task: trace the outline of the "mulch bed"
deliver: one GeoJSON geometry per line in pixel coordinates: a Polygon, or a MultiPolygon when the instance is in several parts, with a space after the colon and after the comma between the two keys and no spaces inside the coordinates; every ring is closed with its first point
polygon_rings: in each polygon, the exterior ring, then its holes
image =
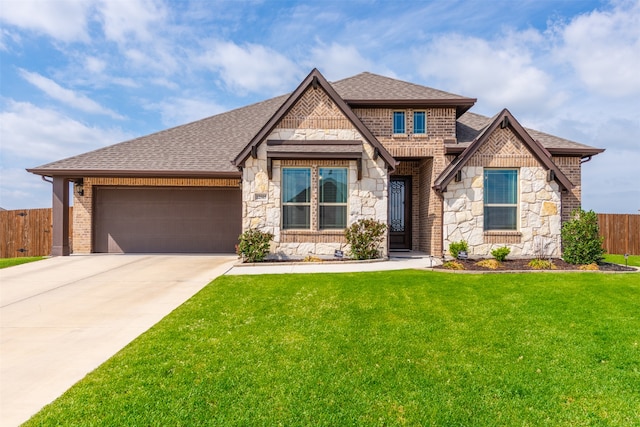
{"type": "MultiPolygon", "coordinates": [[[[501,263],[500,267],[495,270],[485,267],[477,265],[477,264],[480,259],[468,259],[466,260],[457,260],[464,266],[464,270],[471,271],[499,271],[503,270],[507,271],[541,271],[530,267],[528,264],[532,259],[508,259],[501,263]]],[[[556,268],[552,270],[541,270],[544,271],[549,271],[570,270],[581,271],[578,265],[570,264],[561,259],[554,259],[551,260],[556,268]]],[[[603,262],[598,265],[600,271],[637,271],[633,268],[622,265],[603,262]]],[[[437,269],[450,270],[438,265],[437,269]]]]}

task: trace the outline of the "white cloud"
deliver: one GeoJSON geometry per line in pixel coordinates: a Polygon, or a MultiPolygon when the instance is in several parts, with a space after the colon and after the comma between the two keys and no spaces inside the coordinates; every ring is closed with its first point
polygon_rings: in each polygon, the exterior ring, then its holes
{"type": "Polygon", "coordinates": [[[223,81],[231,89],[245,92],[276,93],[284,90],[291,89],[291,85],[295,83],[300,75],[300,69],[296,64],[281,54],[265,46],[253,44],[238,45],[232,42],[226,42],[216,41],[205,47],[206,51],[196,60],[202,65],[220,73],[223,81]]]}
{"type": "Polygon", "coordinates": [[[50,183],[45,182],[39,177],[28,172],[22,168],[0,168],[0,174],[2,177],[2,182],[0,186],[0,207],[10,210],[16,209],[45,208],[51,207],[52,201],[52,188],[50,183]]]}
{"type": "Polygon", "coordinates": [[[123,117],[109,109],[102,106],[84,95],[80,94],[68,89],[62,87],[52,80],[45,77],[37,73],[27,71],[23,69],[19,69],[20,74],[24,79],[44,92],[51,97],[63,103],[79,110],[95,114],[101,114],[108,115],[116,119],[123,119],[123,117]]]}
{"type": "Polygon", "coordinates": [[[45,34],[59,40],[67,42],[80,41],[87,41],[89,37],[87,31],[87,16],[91,6],[92,0],[58,0],[54,1],[30,0],[2,0],[2,13],[0,13],[0,21],[19,28],[30,30],[45,34]]]}
{"type": "Polygon", "coordinates": [[[171,98],[159,103],[155,103],[148,106],[148,109],[160,111],[163,124],[170,127],[180,125],[194,121],[220,113],[226,111],[227,109],[215,103],[203,99],[187,98],[171,98]]]}
{"type": "Polygon", "coordinates": [[[321,44],[313,48],[311,52],[310,67],[315,67],[319,69],[328,80],[332,81],[360,73],[364,71],[371,71],[374,67],[372,62],[362,56],[356,47],[352,45],[341,45],[335,42],[328,46],[321,44]]]}
{"type": "Polygon", "coordinates": [[[452,34],[436,37],[426,48],[414,51],[414,57],[418,65],[418,71],[425,79],[434,79],[439,83],[439,87],[467,96],[476,97],[492,109],[497,110],[504,107],[511,108],[518,106],[520,111],[527,110],[545,110],[557,105],[561,98],[550,90],[551,78],[546,72],[535,65],[532,53],[523,46],[525,38],[514,39],[513,34],[503,40],[492,42],[478,38],[452,34]]]}
{"type": "Polygon", "coordinates": [[[105,129],[93,126],[89,126],[53,110],[41,108],[30,103],[8,100],[5,108],[0,114],[2,139],[3,163],[10,158],[19,160],[20,164],[27,160],[25,167],[34,167],[38,163],[51,161],[88,151],[96,148],[128,139],[128,135],[118,129],[105,129]]]}
{"type": "Polygon", "coordinates": [[[567,62],[573,67],[584,84],[601,94],[612,97],[637,96],[640,92],[640,1],[622,2],[611,11],[595,11],[577,17],[559,31],[563,41],[556,54],[560,61],[567,62]]]}
{"type": "Polygon", "coordinates": [[[167,15],[167,11],[162,3],[154,0],[123,0],[119,1],[109,0],[102,0],[98,7],[100,12],[103,23],[103,27],[106,38],[122,44],[129,42],[133,38],[139,41],[151,41],[154,37],[154,32],[151,27],[158,26],[163,23],[167,15]]]}
{"type": "Polygon", "coordinates": [[[92,73],[98,74],[103,73],[107,65],[106,61],[92,56],[85,57],[85,69],[92,73]]]}

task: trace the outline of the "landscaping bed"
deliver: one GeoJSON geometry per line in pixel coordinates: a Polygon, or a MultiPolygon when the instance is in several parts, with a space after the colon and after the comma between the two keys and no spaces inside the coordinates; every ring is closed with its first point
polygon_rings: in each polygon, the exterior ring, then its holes
{"type": "Polygon", "coordinates": [[[555,258],[551,260],[552,268],[533,268],[530,264],[533,259],[508,259],[500,263],[494,263],[494,265],[486,266],[481,263],[482,259],[476,259],[456,260],[462,267],[461,269],[446,263],[440,266],[433,267],[437,269],[454,270],[483,271],[531,271],[544,270],[548,271],[561,270],[587,271],[592,270],[614,272],[637,271],[635,268],[613,263],[603,262],[598,264],[596,269],[593,265],[585,266],[577,265],[568,263],[561,259],[555,258]]]}

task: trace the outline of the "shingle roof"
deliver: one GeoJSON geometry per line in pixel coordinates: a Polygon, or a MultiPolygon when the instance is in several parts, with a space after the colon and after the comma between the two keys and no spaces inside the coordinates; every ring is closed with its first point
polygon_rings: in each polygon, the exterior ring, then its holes
{"type": "Polygon", "coordinates": [[[363,72],[354,76],[331,83],[341,97],[347,102],[391,100],[452,100],[467,101],[471,99],[469,98],[428,87],[391,78],[367,72],[363,72]]]}
{"type": "Polygon", "coordinates": [[[60,174],[69,173],[101,175],[126,174],[141,175],[173,172],[179,176],[223,174],[239,174],[237,168],[232,165],[231,161],[285,100],[286,95],[275,98],[162,131],[40,166],[29,171],[40,174],[60,174]]]}
{"type": "MultiPolygon", "coordinates": [[[[559,155],[568,154],[585,156],[594,155],[602,152],[605,150],[596,148],[552,135],[529,128],[524,128],[530,136],[553,154],[559,155]]],[[[456,131],[458,143],[453,146],[449,146],[447,151],[453,153],[462,151],[492,122],[492,118],[470,112],[467,112],[457,120],[456,131]]]]}
{"type": "MultiPolygon", "coordinates": [[[[93,176],[217,176],[239,175],[238,170],[231,162],[256,135],[288,98],[288,94],[193,122],[68,158],[56,161],[28,170],[39,175],[60,175],[72,177],[93,176]]],[[[374,101],[406,104],[429,101],[435,105],[460,105],[459,112],[468,109],[475,100],[435,89],[369,73],[363,73],[330,84],[350,106],[365,105],[374,101]]],[[[466,112],[460,119],[458,125],[459,141],[468,143],[486,126],[489,118],[466,112]]],[[[546,147],[551,146],[569,149],[600,150],[539,132],[527,130],[546,147]]]]}

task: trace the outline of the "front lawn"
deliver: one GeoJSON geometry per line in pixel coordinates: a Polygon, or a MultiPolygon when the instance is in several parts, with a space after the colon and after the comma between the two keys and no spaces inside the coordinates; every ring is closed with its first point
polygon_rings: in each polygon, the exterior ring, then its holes
{"type": "Polygon", "coordinates": [[[43,259],[45,257],[40,256],[36,257],[27,257],[5,258],[0,258],[0,269],[36,261],[43,259]]]}
{"type": "MultiPolygon", "coordinates": [[[[625,260],[624,255],[606,254],[604,256],[604,261],[617,264],[625,265],[625,260]]],[[[626,261],[629,266],[633,266],[640,267],[640,255],[629,255],[626,261]]]]}
{"type": "Polygon", "coordinates": [[[411,271],[373,273],[253,276],[222,276],[35,416],[27,425],[182,426],[209,425],[277,426],[416,425],[453,426],[627,426],[640,424],[640,276],[636,274],[560,273],[477,275],[411,271]]]}

